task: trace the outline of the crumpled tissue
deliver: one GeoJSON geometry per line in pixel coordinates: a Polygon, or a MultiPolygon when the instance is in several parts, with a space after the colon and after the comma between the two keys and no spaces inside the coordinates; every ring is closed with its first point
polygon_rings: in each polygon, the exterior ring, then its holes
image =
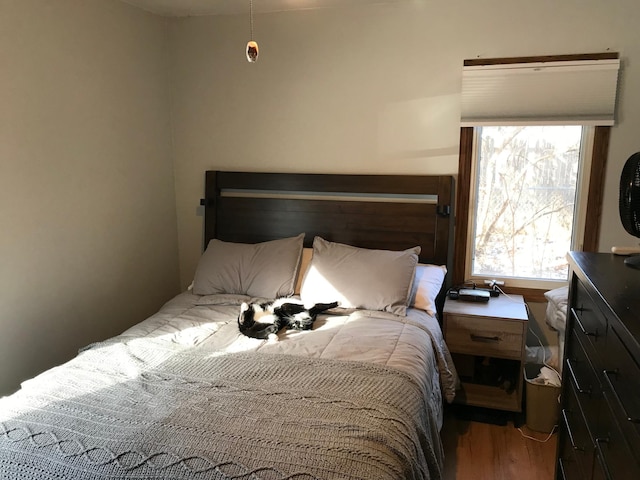
{"type": "Polygon", "coordinates": [[[535,384],[555,386],[560,387],[561,383],[560,377],[556,371],[548,367],[543,366],[540,371],[537,377],[529,381],[535,384]]]}

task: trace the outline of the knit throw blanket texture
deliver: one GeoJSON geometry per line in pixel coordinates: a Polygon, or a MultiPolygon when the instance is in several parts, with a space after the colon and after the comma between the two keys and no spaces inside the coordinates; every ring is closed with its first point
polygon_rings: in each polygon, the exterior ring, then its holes
{"type": "Polygon", "coordinates": [[[169,350],[148,345],[131,348],[124,343],[104,344],[83,353],[71,362],[29,381],[19,393],[0,400],[0,479],[244,479],[248,480],[377,479],[439,479],[441,452],[429,442],[433,428],[427,415],[426,393],[406,373],[369,364],[250,352],[229,354],[169,350]]]}

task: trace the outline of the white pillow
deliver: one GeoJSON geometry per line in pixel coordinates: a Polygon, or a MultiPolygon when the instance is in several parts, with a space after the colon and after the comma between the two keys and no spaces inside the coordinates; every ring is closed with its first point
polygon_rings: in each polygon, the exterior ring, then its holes
{"type": "Polygon", "coordinates": [[[254,244],[226,242],[215,239],[210,241],[198,264],[194,278],[193,293],[197,295],[228,294],[248,295],[253,297],[270,298],[285,297],[293,294],[303,246],[304,233],[294,237],[286,238],[254,244]]]}
{"type": "Polygon", "coordinates": [[[447,271],[446,266],[442,265],[418,264],[416,267],[413,285],[410,297],[409,306],[423,310],[433,316],[436,314],[436,298],[441,289],[447,271]]]}
{"type": "Polygon", "coordinates": [[[397,251],[366,249],[328,241],[316,236],[313,245],[313,255],[308,269],[302,283],[300,294],[301,299],[306,305],[338,301],[341,308],[355,308],[384,311],[405,316],[407,303],[420,250],[419,246],[402,251],[397,251]]]}

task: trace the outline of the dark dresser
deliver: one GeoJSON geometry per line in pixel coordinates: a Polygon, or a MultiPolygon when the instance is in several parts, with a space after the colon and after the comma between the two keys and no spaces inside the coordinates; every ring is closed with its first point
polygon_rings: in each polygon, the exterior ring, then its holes
{"type": "Polygon", "coordinates": [[[625,257],[603,253],[569,252],[569,260],[571,269],[559,431],[556,467],[556,479],[581,480],[590,479],[607,480],[640,479],[640,270],[629,268],[623,262],[625,257]]]}

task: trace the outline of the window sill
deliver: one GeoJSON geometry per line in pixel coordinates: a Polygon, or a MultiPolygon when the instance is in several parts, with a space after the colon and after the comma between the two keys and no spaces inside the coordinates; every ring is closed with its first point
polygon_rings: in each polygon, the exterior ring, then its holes
{"type": "Polygon", "coordinates": [[[511,287],[505,286],[500,288],[508,295],[510,294],[517,295],[522,295],[526,303],[546,303],[547,301],[546,296],[545,298],[544,293],[548,291],[547,289],[538,289],[519,287],[511,287]]]}

